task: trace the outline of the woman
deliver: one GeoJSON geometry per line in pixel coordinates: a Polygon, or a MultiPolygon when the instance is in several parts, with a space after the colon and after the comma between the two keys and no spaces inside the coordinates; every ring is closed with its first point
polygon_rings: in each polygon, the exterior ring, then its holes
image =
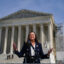
{"type": "Polygon", "coordinates": [[[49,56],[52,51],[52,49],[49,50],[47,54],[44,54],[43,52],[41,43],[38,42],[36,35],[34,32],[30,32],[28,36],[27,42],[24,42],[24,44],[20,52],[19,53],[16,47],[16,46],[15,42],[13,45],[14,53],[20,57],[24,57],[24,63],[40,63],[40,59],[50,58],[49,57],[49,56]]]}

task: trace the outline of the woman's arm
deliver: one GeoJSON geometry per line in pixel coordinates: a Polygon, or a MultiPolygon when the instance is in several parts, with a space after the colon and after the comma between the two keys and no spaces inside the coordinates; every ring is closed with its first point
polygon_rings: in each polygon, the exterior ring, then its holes
{"type": "Polygon", "coordinates": [[[23,57],[23,56],[25,52],[26,47],[25,49],[26,45],[25,43],[24,43],[22,48],[20,52],[16,49],[15,51],[14,49],[14,53],[17,55],[19,56],[17,57],[23,57]]]}
{"type": "Polygon", "coordinates": [[[42,49],[42,45],[40,43],[40,55],[41,59],[48,59],[49,57],[48,53],[46,54],[45,55],[42,49]]]}

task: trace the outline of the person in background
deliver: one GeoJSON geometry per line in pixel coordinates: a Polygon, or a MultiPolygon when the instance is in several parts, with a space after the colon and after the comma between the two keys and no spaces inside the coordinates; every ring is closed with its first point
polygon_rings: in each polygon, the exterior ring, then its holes
{"type": "Polygon", "coordinates": [[[52,52],[53,48],[49,50],[47,54],[43,54],[45,53],[43,52],[41,43],[38,42],[37,37],[35,33],[36,32],[30,32],[28,36],[27,42],[24,42],[24,44],[20,52],[18,50],[15,43],[13,43],[13,47],[14,51],[15,54],[19,56],[17,57],[24,57],[24,62],[22,63],[40,63],[40,59],[45,59],[49,58],[50,53],[52,52]]]}

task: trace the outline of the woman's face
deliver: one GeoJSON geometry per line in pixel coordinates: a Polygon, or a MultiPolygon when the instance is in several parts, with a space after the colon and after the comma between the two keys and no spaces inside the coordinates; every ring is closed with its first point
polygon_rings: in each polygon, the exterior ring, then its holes
{"type": "Polygon", "coordinates": [[[35,40],[35,33],[33,32],[31,32],[29,36],[30,40],[35,40]]]}

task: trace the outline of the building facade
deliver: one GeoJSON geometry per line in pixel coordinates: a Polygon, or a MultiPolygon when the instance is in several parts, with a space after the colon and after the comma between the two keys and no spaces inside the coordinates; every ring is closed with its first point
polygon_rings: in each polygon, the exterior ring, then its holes
{"type": "Polygon", "coordinates": [[[57,25],[58,28],[56,34],[56,58],[58,62],[60,61],[64,63],[64,23],[61,23],[57,25]]]}
{"type": "MultiPolygon", "coordinates": [[[[53,15],[52,14],[42,13],[32,11],[26,10],[22,10],[18,12],[17,12],[5,17],[5,18],[0,19],[0,55],[4,55],[5,53],[5,55],[9,54],[13,54],[13,43],[15,42],[17,45],[18,50],[20,51],[23,45],[24,41],[26,41],[28,36],[29,32],[34,31],[36,34],[40,43],[42,44],[42,47],[45,53],[46,53],[45,50],[45,49],[49,50],[50,48],[54,48],[55,50],[54,43],[54,41],[55,43],[53,34],[54,30],[54,22],[53,15]]],[[[53,50],[52,53],[50,55],[50,61],[51,63],[55,63],[55,53],[53,50]]]]}

